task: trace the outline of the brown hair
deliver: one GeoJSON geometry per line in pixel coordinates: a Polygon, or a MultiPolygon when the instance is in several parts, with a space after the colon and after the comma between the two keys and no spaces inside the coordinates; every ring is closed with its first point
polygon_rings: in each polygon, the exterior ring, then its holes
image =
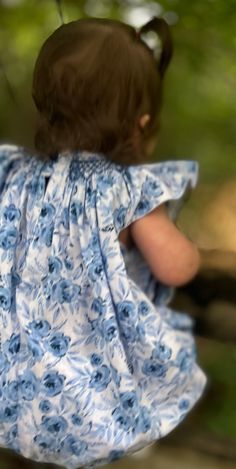
{"type": "Polygon", "coordinates": [[[155,18],[141,28],[139,33],[132,27],[115,20],[91,19],[78,20],[61,26],[48,38],[42,47],[36,62],[33,80],[33,98],[40,115],[40,124],[35,136],[35,147],[45,157],[51,157],[63,151],[88,151],[106,154],[112,161],[134,163],[144,159],[144,143],[156,131],[161,103],[163,76],[171,58],[172,44],[168,27],[164,20],[155,18]],[[160,37],[162,48],[160,59],[157,63],[151,50],[142,40],[142,34],[153,30],[160,37]],[[150,114],[150,120],[144,131],[137,125],[142,114],[150,114]]]}

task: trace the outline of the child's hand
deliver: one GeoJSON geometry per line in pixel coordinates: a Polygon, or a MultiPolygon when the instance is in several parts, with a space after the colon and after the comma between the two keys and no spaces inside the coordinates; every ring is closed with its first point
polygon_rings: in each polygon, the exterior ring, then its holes
{"type": "Polygon", "coordinates": [[[138,249],[139,249],[154,275],[158,280],[167,285],[174,286],[179,286],[183,285],[192,279],[196,274],[200,265],[200,258],[197,246],[185,237],[168,217],[164,204],[147,215],[131,224],[130,228],[132,237],[138,249]]]}

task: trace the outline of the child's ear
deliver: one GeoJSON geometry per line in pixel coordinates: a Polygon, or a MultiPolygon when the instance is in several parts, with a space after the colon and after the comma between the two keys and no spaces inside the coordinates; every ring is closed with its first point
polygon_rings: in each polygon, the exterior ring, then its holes
{"type": "Polygon", "coordinates": [[[143,131],[148,123],[149,123],[150,119],[150,115],[149,114],[145,114],[141,116],[139,120],[139,126],[142,131],[143,131]]]}

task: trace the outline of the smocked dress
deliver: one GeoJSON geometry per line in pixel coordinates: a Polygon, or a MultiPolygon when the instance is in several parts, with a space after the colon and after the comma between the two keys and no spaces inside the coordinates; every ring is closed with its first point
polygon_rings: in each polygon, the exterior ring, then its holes
{"type": "Polygon", "coordinates": [[[0,147],[0,340],[0,444],[36,461],[51,462],[72,469],[82,466],[91,467],[109,462],[150,444],[175,428],[202,395],[206,379],[196,362],[195,346],[189,316],[168,309],[171,290],[157,282],[137,250],[128,251],[119,243],[118,236],[120,231],[164,202],[173,218],[185,191],[196,184],[197,164],[191,161],[179,161],[123,167],[108,161],[105,156],[85,152],[70,154],[63,153],[48,162],[40,160],[22,148],[4,145],[0,147]]]}

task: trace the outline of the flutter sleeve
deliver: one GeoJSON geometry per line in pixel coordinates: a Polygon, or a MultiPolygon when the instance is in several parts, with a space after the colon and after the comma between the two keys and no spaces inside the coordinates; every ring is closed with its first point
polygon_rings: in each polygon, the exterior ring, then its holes
{"type": "Polygon", "coordinates": [[[127,167],[122,169],[120,177],[116,176],[112,186],[112,199],[107,198],[109,204],[113,211],[113,219],[116,230],[118,233],[133,222],[144,216],[165,202],[171,219],[175,220],[184,201],[189,191],[196,186],[198,175],[198,164],[194,161],[168,161],[168,162],[127,167]]]}

